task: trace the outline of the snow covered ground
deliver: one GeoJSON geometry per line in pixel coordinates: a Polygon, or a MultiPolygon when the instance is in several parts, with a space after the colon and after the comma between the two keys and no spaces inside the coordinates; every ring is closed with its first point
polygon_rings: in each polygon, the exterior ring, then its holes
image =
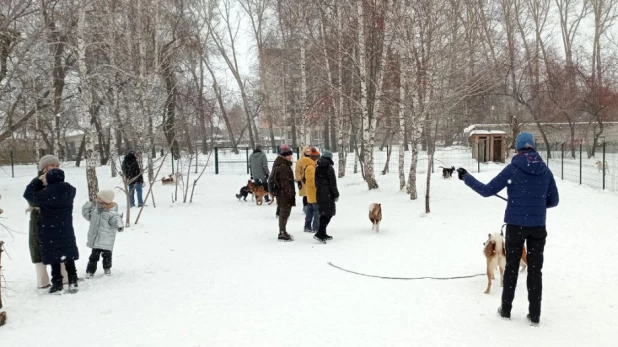
{"type": "MultiPolygon", "coordinates": [[[[12,230],[12,236],[0,229],[0,238],[6,242],[2,263],[7,288],[2,291],[9,322],[0,329],[0,347],[53,346],[473,346],[485,345],[612,346],[618,317],[618,256],[615,250],[618,195],[558,181],[562,204],[548,213],[548,242],[545,255],[543,315],[540,328],[529,327],[525,319],[527,308],[525,276],[520,276],[511,322],[499,319],[495,313],[500,303],[499,281],[495,282],[491,294],[485,296],[486,277],[444,281],[426,280],[404,281],[363,277],[332,268],[327,262],[356,271],[385,276],[458,276],[484,273],[485,261],[481,250],[488,233],[500,231],[505,203],[497,198],[482,199],[456,178],[444,181],[438,172],[432,177],[432,214],[424,215],[424,200],[410,201],[405,193],[398,192],[397,172],[378,177],[380,189],[368,192],[359,174],[338,180],[341,193],[337,213],[328,229],[334,240],[323,246],[302,231],[303,216],[300,206],[293,210],[288,229],[295,237],[295,243],[278,243],[274,205],[257,206],[251,202],[238,202],[234,196],[247,177],[243,175],[207,175],[197,187],[193,204],[171,203],[170,194],[175,187],[156,185],[157,209],[150,200],[139,224],[118,235],[113,260],[113,276],[103,276],[100,263],[96,278],[80,283],[80,293],[51,296],[35,289],[34,267],[29,261],[26,204],[20,195],[35,172],[34,166],[17,168],[15,179],[3,174],[0,181],[1,207],[5,210],[0,222],[12,230]],[[371,202],[382,202],[384,219],[379,234],[372,232],[366,209],[371,202]]],[[[79,212],[87,197],[84,168],[66,167],[67,180],[79,189],[74,211],[74,224],[81,256],[77,263],[80,277],[84,275],[89,250],[86,246],[87,224],[79,212]]],[[[119,186],[120,180],[109,178],[109,167],[98,168],[101,189],[119,186]]],[[[487,182],[496,172],[474,174],[487,182]]],[[[120,207],[124,209],[123,195],[117,194],[120,207]]]]}

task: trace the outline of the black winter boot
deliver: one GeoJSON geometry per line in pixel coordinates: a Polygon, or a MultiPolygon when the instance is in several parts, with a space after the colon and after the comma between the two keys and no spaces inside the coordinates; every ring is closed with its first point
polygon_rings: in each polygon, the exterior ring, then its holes
{"type": "Polygon", "coordinates": [[[529,315],[528,313],[527,318],[531,326],[538,326],[540,322],[540,317],[533,317],[529,315]]]}
{"type": "Polygon", "coordinates": [[[285,231],[280,231],[278,238],[279,241],[288,242],[293,241],[293,237],[285,231]]]}
{"type": "Polygon", "coordinates": [[[53,284],[49,291],[49,294],[53,294],[58,295],[62,294],[63,289],[63,285],[61,284],[53,284]]]}
{"type": "Polygon", "coordinates": [[[497,311],[501,318],[508,319],[510,320],[511,317],[510,312],[506,312],[502,310],[502,307],[499,307],[497,311]]]}

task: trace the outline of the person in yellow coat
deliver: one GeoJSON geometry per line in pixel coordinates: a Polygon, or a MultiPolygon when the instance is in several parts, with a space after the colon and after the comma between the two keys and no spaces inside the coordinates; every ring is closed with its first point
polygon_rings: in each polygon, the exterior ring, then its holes
{"type": "Polygon", "coordinates": [[[315,181],[315,172],[317,161],[320,157],[320,154],[316,148],[311,148],[310,157],[312,162],[305,167],[305,181],[302,183],[306,186],[307,199],[307,203],[304,230],[305,232],[314,233],[318,232],[320,215],[317,200],[317,191],[315,181]]]}
{"type": "Polygon", "coordinates": [[[302,148],[303,157],[298,160],[295,167],[295,179],[297,183],[299,191],[299,195],[303,197],[303,212],[307,213],[306,212],[307,201],[306,192],[306,186],[302,183],[304,176],[305,169],[307,165],[313,162],[310,157],[311,147],[306,146],[302,148]]]}

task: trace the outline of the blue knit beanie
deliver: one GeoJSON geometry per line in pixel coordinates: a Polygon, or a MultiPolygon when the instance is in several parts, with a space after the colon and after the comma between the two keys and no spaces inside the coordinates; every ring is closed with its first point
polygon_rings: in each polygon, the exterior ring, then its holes
{"type": "Polygon", "coordinates": [[[516,144],[516,150],[520,150],[524,149],[528,147],[535,149],[535,145],[534,138],[532,134],[527,132],[522,132],[517,136],[515,144],[516,144]]]}
{"type": "Polygon", "coordinates": [[[52,185],[51,184],[64,182],[65,178],[64,171],[60,169],[56,168],[53,169],[47,172],[45,177],[48,185],[52,185]]]}
{"type": "Polygon", "coordinates": [[[328,158],[332,159],[333,155],[331,151],[327,150],[324,150],[322,154],[323,159],[324,158],[328,158]]]}

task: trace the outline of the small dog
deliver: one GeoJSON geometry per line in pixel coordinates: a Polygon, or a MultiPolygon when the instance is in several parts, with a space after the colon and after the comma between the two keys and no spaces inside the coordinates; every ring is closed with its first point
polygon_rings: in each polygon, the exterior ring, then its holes
{"type": "Polygon", "coordinates": [[[250,180],[248,180],[247,185],[242,187],[241,188],[239,194],[234,195],[239,201],[242,197],[245,202],[247,197],[251,193],[252,195],[252,199],[254,195],[254,191],[256,190],[256,185],[250,180]]]}
{"type": "Polygon", "coordinates": [[[274,201],[274,196],[267,192],[266,191],[263,186],[258,186],[254,192],[253,193],[256,198],[256,205],[261,205],[263,204],[263,200],[265,196],[269,196],[270,198],[270,202],[269,200],[268,205],[271,205],[274,201]]]}
{"type": "Polygon", "coordinates": [[[506,265],[506,254],[503,237],[498,232],[493,234],[488,234],[488,240],[484,244],[484,252],[486,259],[486,267],[488,283],[484,293],[489,295],[493,277],[495,279],[494,272],[499,267],[501,279],[501,288],[503,285],[504,270],[506,265]]]}
{"type": "Polygon", "coordinates": [[[452,177],[453,172],[455,171],[455,167],[453,165],[451,168],[447,168],[440,166],[438,167],[443,169],[443,171],[442,175],[444,179],[448,179],[452,177]]]}
{"type": "Polygon", "coordinates": [[[161,179],[163,185],[170,185],[175,183],[175,181],[173,177],[173,174],[170,174],[166,179],[165,177],[161,179]]]}
{"type": "Polygon", "coordinates": [[[168,175],[167,179],[166,177],[165,177],[161,179],[163,185],[168,185],[175,184],[177,180],[178,181],[182,181],[182,174],[178,172],[177,173],[168,175]]]}
{"type": "Polygon", "coordinates": [[[379,203],[373,203],[369,205],[369,219],[372,223],[372,229],[379,233],[379,229],[380,223],[382,219],[382,213],[381,204],[379,203]]]}
{"type": "Polygon", "coordinates": [[[595,163],[599,172],[602,172],[603,170],[604,167],[607,174],[609,174],[609,167],[607,161],[602,161],[604,162],[598,161],[595,163]]]}

